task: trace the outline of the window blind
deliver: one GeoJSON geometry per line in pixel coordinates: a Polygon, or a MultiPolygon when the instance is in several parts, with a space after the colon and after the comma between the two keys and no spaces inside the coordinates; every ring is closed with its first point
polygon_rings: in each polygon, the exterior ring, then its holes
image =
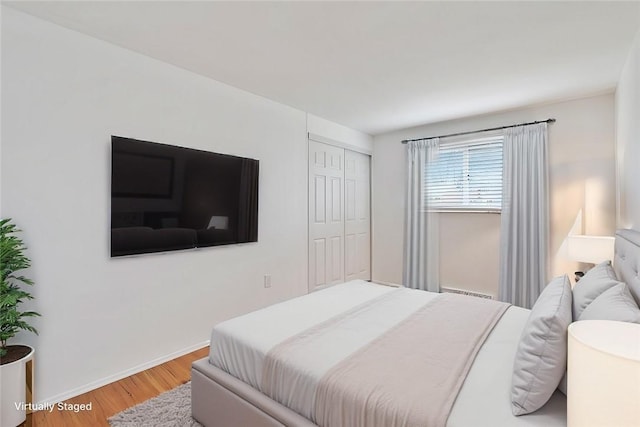
{"type": "Polygon", "coordinates": [[[433,211],[500,211],[502,202],[502,157],[503,135],[471,139],[455,142],[441,142],[436,159],[432,160],[427,163],[423,186],[423,202],[425,209],[433,211]]]}

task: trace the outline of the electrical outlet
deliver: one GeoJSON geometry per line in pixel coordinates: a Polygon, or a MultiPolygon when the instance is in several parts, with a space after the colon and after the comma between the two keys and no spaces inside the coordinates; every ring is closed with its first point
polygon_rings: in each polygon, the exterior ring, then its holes
{"type": "Polygon", "coordinates": [[[264,277],[264,287],[266,288],[270,288],[271,286],[271,275],[269,274],[265,274],[264,277]]]}

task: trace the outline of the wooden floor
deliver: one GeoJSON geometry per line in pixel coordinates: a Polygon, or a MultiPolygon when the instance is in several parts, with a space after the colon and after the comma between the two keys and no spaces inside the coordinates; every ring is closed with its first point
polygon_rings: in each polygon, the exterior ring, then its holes
{"type": "Polygon", "coordinates": [[[36,427],[90,427],[109,426],[107,419],[113,415],[126,409],[185,383],[190,380],[191,363],[208,355],[209,348],[206,347],[160,365],[68,400],[66,403],[75,404],[92,403],[92,410],[79,412],[54,410],[50,413],[45,411],[36,412],[28,417],[26,424],[36,427]]]}

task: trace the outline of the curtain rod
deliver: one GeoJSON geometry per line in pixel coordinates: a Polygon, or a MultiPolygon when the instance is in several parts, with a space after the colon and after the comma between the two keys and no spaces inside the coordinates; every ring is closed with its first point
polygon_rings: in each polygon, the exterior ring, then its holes
{"type": "Polygon", "coordinates": [[[550,118],[546,120],[530,122],[498,127],[483,129],[479,130],[462,132],[444,135],[422,138],[411,139],[405,140],[401,140],[402,144],[405,144],[409,142],[418,141],[436,138],[442,138],[449,137],[458,136],[476,133],[492,131],[510,128],[514,127],[530,125],[542,123],[553,123],[557,120],[554,118],[550,118]]]}

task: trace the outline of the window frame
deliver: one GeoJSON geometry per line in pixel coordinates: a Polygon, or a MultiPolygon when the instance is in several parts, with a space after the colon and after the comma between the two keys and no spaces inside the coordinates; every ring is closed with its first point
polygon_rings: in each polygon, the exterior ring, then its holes
{"type": "MultiPolygon", "coordinates": [[[[427,187],[429,167],[425,167],[423,182],[424,187],[422,193],[422,211],[432,213],[479,213],[500,214],[502,209],[502,196],[500,196],[500,207],[492,206],[469,206],[469,189],[470,185],[469,176],[469,164],[470,150],[474,147],[486,145],[493,146],[499,144],[502,152],[504,148],[504,133],[501,131],[488,133],[466,135],[462,137],[448,138],[440,140],[438,150],[453,150],[457,148],[463,149],[463,161],[462,159],[463,170],[462,175],[467,177],[462,180],[464,191],[462,198],[467,200],[467,204],[458,206],[449,205],[441,206],[427,206],[427,187]]],[[[502,187],[503,185],[503,169],[504,165],[502,163],[500,167],[501,174],[500,181],[502,187]]]]}

